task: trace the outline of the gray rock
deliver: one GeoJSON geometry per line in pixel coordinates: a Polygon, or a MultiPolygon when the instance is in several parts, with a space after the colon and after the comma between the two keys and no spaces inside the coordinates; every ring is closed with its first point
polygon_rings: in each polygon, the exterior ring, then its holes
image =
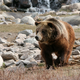
{"type": "Polygon", "coordinates": [[[75,25],[79,25],[80,23],[80,16],[78,15],[74,16],[71,16],[63,18],[61,19],[64,21],[69,23],[70,24],[75,25]]]}
{"type": "Polygon", "coordinates": [[[0,38],[0,43],[7,43],[7,40],[0,38]]]}
{"type": "Polygon", "coordinates": [[[15,62],[13,59],[11,60],[4,61],[5,66],[7,67],[12,65],[16,63],[15,62]]]}
{"type": "Polygon", "coordinates": [[[3,65],[3,59],[0,55],[0,67],[4,66],[3,65]]]}
{"type": "Polygon", "coordinates": [[[29,16],[26,16],[21,19],[21,23],[23,23],[31,25],[35,25],[35,22],[33,18],[29,16]]]}
{"type": "Polygon", "coordinates": [[[12,59],[16,61],[17,59],[18,61],[18,56],[14,54],[14,53],[10,51],[8,52],[4,51],[1,56],[3,56],[1,57],[5,60],[9,60],[12,59]]]}
{"type": "Polygon", "coordinates": [[[29,38],[23,41],[26,43],[35,43],[36,41],[37,40],[33,37],[34,38],[29,38]]]}
{"type": "Polygon", "coordinates": [[[15,19],[11,22],[18,24],[20,24],[21,20],[22,19],[16,18],[18,19],[15,19]]]}
{"type": "Polygon", "coordinates": [[[54,16],[48,15],[44,17],[43,20],[45,20],[53,17],[54,16]]]}
{"type": "Polygon", "coordinates": [[[72,55],[80,55],[80,51],[78,50],[74,50],[73,52],[72,50],[72,55]]]}
{"type": "Polygon", "coordinates": [[[27,52],[23,54],[20,58],[20,59],[24,60],[30,57],[32,57],[33,52],[29,51],[25,51],[27,52]]]}
{"type": "Polygon", "coordinates": [[[24,40],[26,39],[26,35],[24,34],[19,33],[17,37],[16,38],[15,42],[19,45],[23,45],[22,44],[24,45],[24,40]]]}
{"type": "Polygon", "coordinates": [[[33,31],[31,30],[26,29],[26,30],[20,32],[18,33],[25,34],[27,35],[25,36],[27,36],[33,33],[33,31]]]}
{"type": "Polygon", "coordinates": [[[27,10],[30,12],[36,12],[36,9],[32,7],[31,7],[27,10]]]}

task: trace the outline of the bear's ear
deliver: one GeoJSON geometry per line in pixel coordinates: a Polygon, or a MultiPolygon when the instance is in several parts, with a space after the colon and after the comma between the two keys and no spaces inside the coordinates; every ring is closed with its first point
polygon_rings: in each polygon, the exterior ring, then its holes
{"type": "Polygon", "coordinates": [[[48,23],[48,26],[52,28],[53,26],[53,24],[52,23],[48,23]]]}
{"type": "Polygon", "coordinates": [[[36,26],[40,24],[41,23],[36,21],[35,24],[36,26]]]}

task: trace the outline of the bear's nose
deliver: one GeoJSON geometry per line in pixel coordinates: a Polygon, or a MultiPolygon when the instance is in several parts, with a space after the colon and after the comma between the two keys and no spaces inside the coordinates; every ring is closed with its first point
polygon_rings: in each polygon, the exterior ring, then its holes
{"type": "Polygon", "coordinates": [[[39,40],[38,36],[35,36],[36,40],[39,40]]]}

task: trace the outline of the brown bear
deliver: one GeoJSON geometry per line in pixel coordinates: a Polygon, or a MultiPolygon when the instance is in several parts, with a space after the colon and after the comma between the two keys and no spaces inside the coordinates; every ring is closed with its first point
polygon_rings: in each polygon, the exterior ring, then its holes
{"type": "Polygon", "coordinates": [[[37,25],[36,32],[36,37],[35,35],[36,40],[40,43],[39,44],[41,50],[41,54],[45,62],[47,70],[48,69],[49,69],[51,65],[54,69],[53,63],[54,64],[57,66],[61,65],[62,66],[67,64],[71,54],[71,50],[72,51],[75,38],[74,30],[73,29],[71,25],[63,21],[52,18],[46,20],[45,21],[35,22],[36,27],[37,25]],[[53,51],[57,56],[57,58],[54,62],[52,56],[53,51]]]}

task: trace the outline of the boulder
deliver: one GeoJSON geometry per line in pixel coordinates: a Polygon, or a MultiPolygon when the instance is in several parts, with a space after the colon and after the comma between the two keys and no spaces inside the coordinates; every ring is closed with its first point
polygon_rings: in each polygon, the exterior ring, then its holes
{"type": "Polygon", "coordinates": [[[3,59],[0,55],[0,67],[4,66],[3,65],[3,59]]]}
{"type": "Polygon", "coordinates": [[[35,25],[35,23],[34,19],[30,16],[26,16],[21,19],[21,23],[23,23],[31,25],[35,25]]]}
{"type": "Polygon", "coordinates": [[[12,59],[16,61],[17,59],[18,61],[18,56],[16,55],[14,55],[16,54],[10,51],[6,52],[6,51],[1,54],[3,55],[1,55],[4,60],[8,60],[12,59]]]}

